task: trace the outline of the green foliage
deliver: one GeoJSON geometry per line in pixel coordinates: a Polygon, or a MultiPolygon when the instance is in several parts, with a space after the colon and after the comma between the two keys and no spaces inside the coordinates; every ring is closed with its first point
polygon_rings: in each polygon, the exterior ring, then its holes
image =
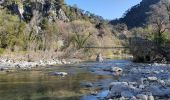
{"type": "Polygon", "coordinates": [[[8,11],[2,10],[0,12],[1,17],[0,15],[0,30],[1,28],[0,33],[0,47],[5,49],[8,48],[12,50],[13,51],[16,46],[21,46],[21,48],[24,44],[24,33],[26,26],[27,25],[23,22],[20,22],[19,18],[16,16],[11,15],[6,12],[8,11]]]}
{"type": "Polygon", "coordinates": [[[168,40],[168,33],[164,32],[165,33],[160,34],[160,36],[156,34],[154,34],[154,41],[158,42],[159,44],[160,42],[160,45],[164,46],[165,44],[168,40]]]}
{"type": "Polygon", "coordinates": [[[4,53],[4,49],[0,48],[0,54],[3,54],[4,53]]]}

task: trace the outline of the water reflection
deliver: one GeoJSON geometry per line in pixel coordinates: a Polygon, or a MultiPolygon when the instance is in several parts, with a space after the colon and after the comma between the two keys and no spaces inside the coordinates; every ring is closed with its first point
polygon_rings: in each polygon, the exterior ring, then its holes
{"type": "Polygon", "coordinates": [[[17,72],[2,74],[0,76],[0,100],[79,100],[80,97],[84,94],[88,93],[89,91],[89,89],[81,88],[80,85],[81,82],[86,81],[95,82],[106,78],[109,76],[105,76],[97,75],[84,71],[85,72],[78,72],[75,74],[70,74],[70,75],[65,77],[53,76],[49,76],[48,73],[51,69],[50,70],[42,71],[29,71],[17,72]]]}
{"type": "MultiPolygon", "coordinates": [[[[117,65],[121,67],[125,66],[126,64],[130,63],[130,61],[124,60],[108,60],[103,63],[93,63],[95,62],[87,63],[82,63],[81,65],[63,66],[48,66],[44,69],[42,71],[42,69],[35,71],[22,71],[7,73],[1,73],[0,71],[0,100],[80,100],[80,98],[84,100],[90,98],[89,100],[94,99],[94,100],[96,99],[92,96],[93,97],[84,96],[93,90],[97,91],[105,86],[108,87],[108,84],[114,80],[116,79],[106,72],[102,71],[102,69],[107,67],[110,66],[117,65]],[[55,76],[51,76],[47,73],[55,71],[60,72],[65,72],[69,73],[69,75],[65,77],[55,76]],[[85,88],[80,85],[83,82],[90,82],[95,83],[94,87],[90,88],[85,88]]],[[[102,92],[101,96],[107,94],[107,92],[102,92]]]]}

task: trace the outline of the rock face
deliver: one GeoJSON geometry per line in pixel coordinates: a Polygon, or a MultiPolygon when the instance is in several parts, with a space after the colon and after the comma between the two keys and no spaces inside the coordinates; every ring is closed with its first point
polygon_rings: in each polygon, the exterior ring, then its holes
{"type": "MultiPolygon", "coordinates": [[[[66,15],[65,13],[61,8],[60,4],[55,4],[54,2],[46,0],[40,0],[36,1],[30,1],[30,5],[28,5],[22,2],[19,5],[17,2],[13,2],[13,3],[8,5],[8,9],[12,12],[16,14],[18,14],[21,19],[25,20],[27,15],[31,15],[34,16],[37,15],[33,12],[38,12],[38,14],[42,15],[40,16],[48,17],[50,21],[51,20],[56,20],[69,21],[69,19],[66,15]]],[[[0,4],[3,4],[3,1],[0,1],[0,4]]]]}
{"type": "Polygon", "coordinates": [[[62,20],[68,22],[69,20],[69,19],[65,14],[65,12],[61,9],[57,11],[57,19],[62,20]]]}
{"type": "Polygon", "coordinates": [[[96,58],[96,61],[99,62],[103,62],[103,59],[101,53],[99,53],[96,58]]]}

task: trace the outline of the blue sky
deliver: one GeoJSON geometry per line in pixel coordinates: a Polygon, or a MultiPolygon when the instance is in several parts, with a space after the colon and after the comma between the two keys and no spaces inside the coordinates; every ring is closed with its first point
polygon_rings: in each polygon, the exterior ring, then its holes
{"type": "Polygon", "coordinates": [[[125,12],[126,11],[133,6],[141,2],[143,0],[65,0],[65,3],[70,5],[74,5],[75,4],[80,8],[86,11],[90,11],[90,12],[95,14],[98,15],[99,15],[106,19],[113,19],[122,17],[122,16],[125,12]]]}

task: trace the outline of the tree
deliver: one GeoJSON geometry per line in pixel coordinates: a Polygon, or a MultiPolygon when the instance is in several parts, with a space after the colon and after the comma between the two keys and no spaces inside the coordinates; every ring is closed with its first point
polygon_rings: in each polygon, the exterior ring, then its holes
{"type": "Polygon", "coordinates": [[[19,47],[21,50],[24,45],[24,39],[25,35],[24,37],[25,33],[24,35],[25,31],[24,33],[26,27],[24,26],[27,25],[23,22],[20,22],[18,17],[16,16],[15,16],[8,14],[6,10],[1,10],[0,13],[1,16],[0,17],[0,43],[1,48],[7,49],[11,49],[13,52],[15,49],[15,47],[19,47]]]}
{"type": "Polygon", "coordinates": [[[148,24],[152,25],[152,26],[154,30],[154,37],[155,41],[159,44],[163,44],[161,43],[165,42],[164,36],[163,36],[167,29],[168,31],[170,23],[169,18],[169,13],[167,7],[168,6],[163,3],[165,2],[161,2],[157,4],[152,6],[151,7],[152,11],[151,9],[150,16],[148,22],[148,24]]]}

